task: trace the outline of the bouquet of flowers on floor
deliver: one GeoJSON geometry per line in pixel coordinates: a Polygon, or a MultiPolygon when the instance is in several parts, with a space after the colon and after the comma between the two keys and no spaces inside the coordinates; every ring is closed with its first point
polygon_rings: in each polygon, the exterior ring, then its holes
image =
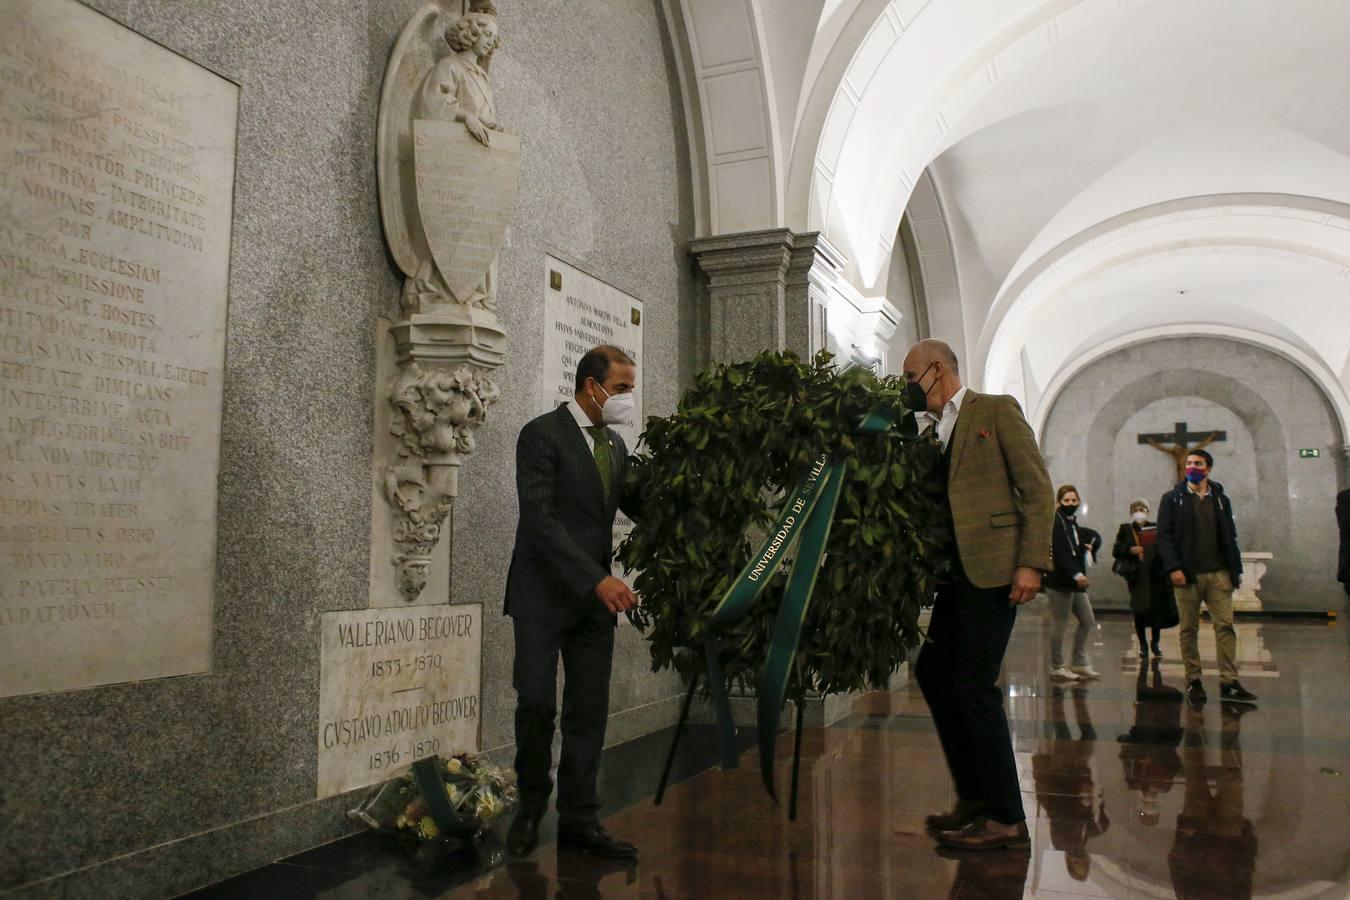
{"type": "Polygon", "coordinates": [[[517,799],[516,776],[513,770],[492,765],[468,753],[448,757],[434,757],[432,762],[441,776],[447,800],[456,817],[456,833],[444,834],[435,819],[431,807],[411,772],[399,776],[378,787],[350,816],[374,829],[422,841],[450,838],[468,838],[481,831],[494,819],[514,807],[517,799]]]}

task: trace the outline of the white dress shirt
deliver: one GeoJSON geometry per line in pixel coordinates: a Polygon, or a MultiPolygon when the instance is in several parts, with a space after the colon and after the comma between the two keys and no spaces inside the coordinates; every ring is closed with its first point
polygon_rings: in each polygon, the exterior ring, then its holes
{"type": "Polygon", "coordinates": [[[969,389],[963,386],[944,406],[940,416],[928,411],[924,413],[926,424],[924,431],[935,428],[937,437],[945,452],[953,434],[964,398],[969,389]]]}
{"type": "Polygon", "coordinates": [[[590,441],[594,450],[596,439],[593,433],[587,430],[595,426],[588,415],[584,412],[575,398],[566,403],[567,408],[579,426],[590,441]]]}

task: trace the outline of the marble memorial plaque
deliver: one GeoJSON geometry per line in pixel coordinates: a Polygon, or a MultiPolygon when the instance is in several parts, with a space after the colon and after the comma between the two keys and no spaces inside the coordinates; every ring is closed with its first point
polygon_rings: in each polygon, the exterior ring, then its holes
{"type": "Polygon", "coordinates": [[[479,750],[482,604],[465,604],[403,609],[375,609],[332,612],[323,614],[320,713],[318,740],[318,796],[323,798],[386,780],[421,758],[479,750]]]}
{"type": "MultiPolygon", "coordinates": [[[[577,363],[588,350],[600,344],[616,345],[638,363],[633,417],[627,424],[612,426],[622,436],[630,454],[636,451],[643,424],[642,301],[546,253],[544,277],[544,341],[542,391],[538,408],[542,414],[571,399],[574,394],[577,363]]],[[[613,527],[615,548],[632,529],[632,522],[620,512],[613,527]]],[[[622,567],[616,560],[613,566],[614,575],[623,577],[622,567]]]]}
{"type": "Polygon", "coordinates": [[[459,122],[416,119],[414,123],[414,161],[418,205],[430,250],[453,295],[466,302],[494,263],[512,216],[517,192],[520,157],[520,139],[506,132],[491,132],[489,146],[480,145],[459,122]]]}
{"type": "Polygon", "coordinates": [[[38,693],[208,671],[210,667],[218,463],[238,91],[237,86],[74,0],[0,0],[0,345],[0,696],[38,693]]]}

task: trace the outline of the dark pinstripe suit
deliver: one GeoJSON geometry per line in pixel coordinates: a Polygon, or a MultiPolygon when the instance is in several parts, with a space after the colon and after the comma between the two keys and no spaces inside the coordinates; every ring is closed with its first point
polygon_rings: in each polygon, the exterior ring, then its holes
{"type": "Polygon", "coordinates": [[[543,808],[553,787],[549,773],[556,714],[557,660],[562,657],[565,675],[562,716],[563,741],[557,804],[562,823],[583,826],[597,820],[596,778],[607,722],[615,621],[593,590],[610,572],[613,521],[623,501],[622,488],[628,457],[622,438],[610,428],[606,432],[611,443],[612,497],[605,499],[589,436],[583,433],[566,405],[530,421],[521,431],[517,445],[518,529],[507,585],[505,612],[513,618],[515,641],[513,681],[517,694],[515,763],[523,803],[543,808]]]}

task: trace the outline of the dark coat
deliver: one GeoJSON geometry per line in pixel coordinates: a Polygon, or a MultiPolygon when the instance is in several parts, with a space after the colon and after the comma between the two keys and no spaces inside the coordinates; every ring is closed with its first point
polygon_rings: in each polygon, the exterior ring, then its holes
{"type": "Polygon", "coordinates": [[[1146,626],[1169,628],[1179,624],[1178,612],[1168,572],[1163,566],[1155,545],[1146,548],[1142,559],[1133,555],[1130,550],[1137,545],[1138,528],[1132,523],[1121,524],[1113,545],[1112,556],[1119,562],[1130,590],[1131,610],[1135,615],[1144,616],[1146,626]]]}
{"type": "Polygon", "coordinates": [[[1338,492],[1335,510],[1339,531],[1339,563],[1337,580],[1345,584],[1350,588],[1350,489],[1338,492]]]}
{"type": "Polygon", "coordinates": [[[1073,591],[1078,589],[1075,579],[1076,575],[1087,575],[1086,556],[1089,547],[1095,552],[1101,545],[1100,535],[1090,529],[1078,525],[1073,517],[1056,510],[1052,531],[1052,568],[1044,578],[1045,586],[1052,589],[1073,591]]]}
{"type": "MultiPolygon", "coordinates": [[[[1196,583],[1196,573],[1191,559],[1189,507],[1195,500],[1184,479],[1160,499],[1158,510],[1157,550],[1166,573],[1182,571],[1188,584],[1196,583]]],[[[1211,480],[1209,484],[1218,507],[1219,546],[1234,588],[1238,587],[1241,581],[1242,565],[1231,503],[1226,496],[1222,485],[1211,480]]]]}
{"type": "Polygon", "coordinates": [[[621,437],[612,428],[605,431],[611,443],[612,495],[606,502],[590,439],[584,434],[565,405],[526,424],[519,435],[516,458],[519,516],[515,546],[507,579],[505,613],[519,619],[558,623],[578,621],[587,615],[610,615],[593,590],[610,573],[613,553],[613,526],[617,510],[624,505],[623,486],[628,467],[627,449],[621,437]]]}

